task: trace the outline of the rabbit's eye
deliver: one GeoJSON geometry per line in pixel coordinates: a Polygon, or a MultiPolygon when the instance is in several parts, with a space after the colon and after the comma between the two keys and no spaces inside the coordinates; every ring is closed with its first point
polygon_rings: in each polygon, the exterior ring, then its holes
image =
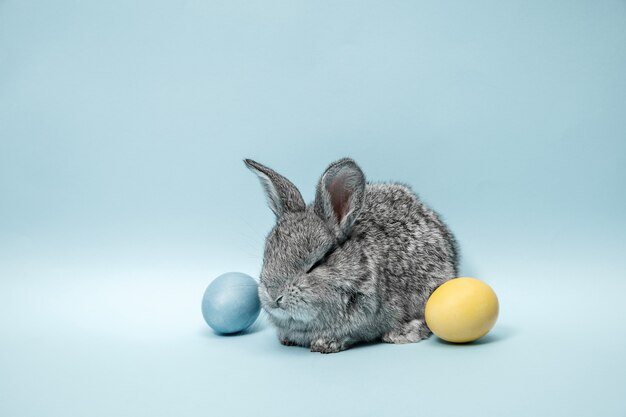
{"type": "Polygon", "coordinates": [[[307,274],[309,273],[322,264],[324,264],[323,263],[325,259],[323,258],[315,262],[306,272],[307,274]]]}
{"type": "Polygon", "coordinates": [[[334,246],[333,246],[318,260],[306,271],[307,274],[314,270],[316,268],[325,263],[336,247],[334,246]]]}

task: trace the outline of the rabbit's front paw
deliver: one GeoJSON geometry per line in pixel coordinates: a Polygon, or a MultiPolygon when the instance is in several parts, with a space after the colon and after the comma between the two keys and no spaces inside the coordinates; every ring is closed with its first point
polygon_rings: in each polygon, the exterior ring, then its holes
{"type": "Polygon", "coordinates": [[[285,346],[299,346],[299,344],[293,341],[286,338],[280,338],[280,343],[285,346]]]}
{"type": "Polygon", "coordinates": [[[311,352],[318,352],[327,354],[328,353],[336,353],[346,349],[345,344],[338,341],[320,338],[315,340],[311,343],[311,352]]]}

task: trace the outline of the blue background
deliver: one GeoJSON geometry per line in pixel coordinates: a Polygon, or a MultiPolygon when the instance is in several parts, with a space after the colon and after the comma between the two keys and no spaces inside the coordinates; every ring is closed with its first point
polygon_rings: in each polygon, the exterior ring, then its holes
{"type": "Polygon", "coordinates": [[[626,219],[626,3],[622,1],[474,1],[432,2],[388,1],[28,1],[2,0],[0,8],[0,416],[344,415],[619,416],[626,416],[625,245],[626,219]],[[356,159],[371,181],[399,180],[411,184],[424,200],[443,215],[457,236],[463,253],[462,273],[488,281],[501,298],[501,317],[491,334],[476,344],[456,347],[433,338],[415,345],[368,345],[335,355],[310,354],[306,349],[281,347],[263,318],[245,335],[219,338],[204,323],[199,309],[203,291],[214,276],[233,270],[259,275],[264,237],[274,222],[256,178],[241,163],[244,156],[259,160],[289,177],[311,201],[316,180],[328,163],[345,155],[356,159]]]}

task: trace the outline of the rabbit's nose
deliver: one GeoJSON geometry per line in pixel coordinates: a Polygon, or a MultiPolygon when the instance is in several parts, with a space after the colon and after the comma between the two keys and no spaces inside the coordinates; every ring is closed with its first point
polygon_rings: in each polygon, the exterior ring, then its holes
{"type": "Polygon", "coordinates": [[[275,302],[278,307],[281,307],[281,302],[283,299],[283,295],[280,295],[280,296],[276,298],[275,302]]]}

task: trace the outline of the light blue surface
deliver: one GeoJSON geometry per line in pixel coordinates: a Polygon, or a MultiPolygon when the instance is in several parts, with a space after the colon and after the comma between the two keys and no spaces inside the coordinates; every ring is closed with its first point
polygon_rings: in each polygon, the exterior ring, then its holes
{"type": "Polygon", "coordinates": [[[219,276],[212,281],[207,288],[202,298],[201,308],[202,314],[207,324],[218,333],[229,334],[240,332],[251,326],[260,315],[260,302],[258,294],[258,285],[254,278],[242,273],[230,272],[219,276]]]}
{"type": "Polygon", "coordinates": [[[626,6],[623,1],[434,2],[278,1],[0,1],[0,416],[360,416],[626,416],[626,302],[626,192],[626,6]],[[463,254],[462,274],[480,278],[492,286],[500,299],[501,315],[492,333],[476,345],[454,346],[431,339],[411,346],[367,345],[332,356],[281,346],[263,317],[242,336],[219,337],[205,325],[197,304],[212,278],[232,269],[258,277],[265,235],[274,221],[258,184],[241,162],[248,156],[290,177],[310,202],[317,178],[329,162],[343,156],[355,157],[370,180],[399,180],[409,184],[446,219],[459,240],[463,254]]]}

